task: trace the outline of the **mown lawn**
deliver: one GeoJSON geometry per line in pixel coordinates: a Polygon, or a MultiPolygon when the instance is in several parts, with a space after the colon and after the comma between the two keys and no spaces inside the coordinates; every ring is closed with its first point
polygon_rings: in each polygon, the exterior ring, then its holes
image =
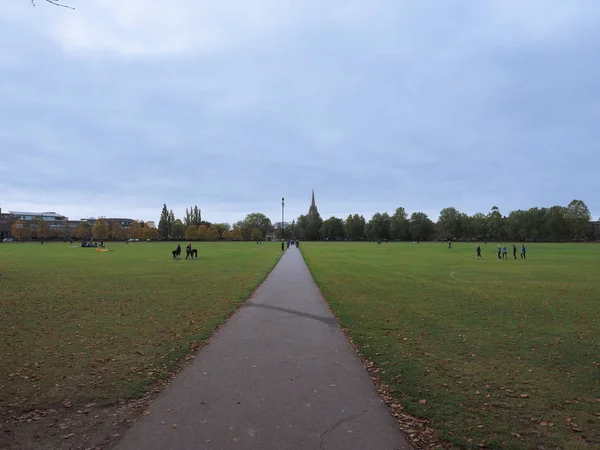
{"type": "Polygon", "coordinates": [[[344,327],[367,359],[373,361],[384,381],[391,386],[394,398],[411,414],[431,419],[439,437],[450,447],[464,448],[541,449],[581,449],[600,448],[600,244],[529,244],[527,260],[496,261],[495,244],[482,245],[484,260],[475,260],[475,244],[455,244],[451,251],[446,244],[304,243],[301,249],[312,274],[344,327]]]}
{"type": "Polygon", "coordinates": [[[109,252],[102,253],[86,248],[73,248],[66,243],[24,244],[0,244],[0,326],[0,405],[18,410],[49,407],[66,402],[74,405],[95,402],[106,404],[139,395],[155,381],[167,377],[178,362],[204,341],[251,293],[265,277],[282,254],[277,244],[233,243],[198,243],[199,259],[173,261],[170,255],[175,243],[128,243],[107,243],[109,252]]]}

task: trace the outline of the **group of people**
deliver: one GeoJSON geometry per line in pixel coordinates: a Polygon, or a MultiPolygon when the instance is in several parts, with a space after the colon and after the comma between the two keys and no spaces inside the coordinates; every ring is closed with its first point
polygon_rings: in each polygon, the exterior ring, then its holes
{"type": "MultiPolygon", "coordinates": [[[[93,241],[88,241],[82,240],[80,244],[81,244],[81,247],[85,247],[96,248],[98,247],[105,248],[103,240],[100,241],[100,243],[93,241]]],[[[73,242],[71,241],[70,241],[71,243],[73,242]]]]}
{"type": "MultiPolygon", "coordinates": [[[[499,243],[497,250],[497,256],[499,261],[502,260],[508,259],[507,247],[505,243],[502,247],[499,243]]],[[[522,259],[526,259],[526,248],[524,244],[522,244],[520,258],[522,259]]],[[[517,256],[517,248],[515,244],[512,244],[512,253],[514,260],[518,259],[517,256]]],[[[481,248],[479,244],[478,244],[476,249],[477,255],[477,259],[482,259],[481,248]]],[[[451,242],[448,247],[451,248],[451,242]]]]}
{"type": "MultiPolygon", "coordinates": [[[[188,243],[186,247],[186,260],[190,257],[192,258],[190,259],[198,258],[198,250],[192,248],[192,244],[188,243]]],[[[181,246],[182,245],[178,244],[175,250],[172,251],[172,255],[174,260],[178,260],[181,254],[181,246]]]]}
{"type": "MultiPolygon", "coordinates": [[[[297,248],[299,248],[299,240],[295,239],[288,239],[286,244],[288,249],[291,247],[289,246],[294,246],[297,248]]],[[[282,240],[282,244],[284,242],[283,238],[282,240]]]]}

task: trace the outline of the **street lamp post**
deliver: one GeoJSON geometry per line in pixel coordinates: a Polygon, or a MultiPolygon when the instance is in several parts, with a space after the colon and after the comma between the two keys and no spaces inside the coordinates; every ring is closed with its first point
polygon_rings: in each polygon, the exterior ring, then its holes
{"type": "Polygon", "coordinates": [[[282,197],[282,212],[281,231],[281,235],[282,239],[281,244],[281,249],[283,252],[284,248],[284,234],[283,230],[284,224],[284,197],[282,197]]]}

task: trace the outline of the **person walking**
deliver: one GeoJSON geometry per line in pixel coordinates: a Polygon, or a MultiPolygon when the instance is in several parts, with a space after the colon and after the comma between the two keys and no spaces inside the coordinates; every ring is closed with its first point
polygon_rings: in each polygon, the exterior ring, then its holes
{"type": "Polygon", "coordinates": [[[524,244],[522,244],[521,253],[521,259],[526,259],[526,248],[524,244]]]}
{"type": "Polygon", "coordinates": [[[477,253],[477,259],[482,259],[481,250],[481,248],[479,244],[478,244],[476,249],[477,253]]]}
{"type": "Polygon", "coordinates": [[[517,258],[516,253],[517,249],[515,245],[516,244],[512,244],[512,246],[513,256],[516,261],[517,258]]]}
{"type": "Polygon", "coordinates": [[[499,262],[502,258],[502,251],[500,243],[497,248],[497,254],[498,260],[499,262]]]}
{"type": "Polygon", "coordinates": [[[507,249],[506,244],[504,244],[503,249],[503,255],[502,259],[504,260],[507,259],[507,249]]]}

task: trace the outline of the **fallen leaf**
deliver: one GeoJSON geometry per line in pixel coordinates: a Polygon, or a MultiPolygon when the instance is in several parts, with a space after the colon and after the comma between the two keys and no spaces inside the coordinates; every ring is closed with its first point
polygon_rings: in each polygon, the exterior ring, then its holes
{"type": "Polygon", "coordinates": [[[68,439],[76,435],[74,434],[76,433],[72,433],[62,436],[63,439],[68,439]]]}
{"type": "Polygon", "coordinates": [[[527,398],[530,396],[527,394],[520,394],[520,397],[523,398],[527,398]]]}
{"type": "Polygon", "coordinates": [[[420,401],[419,399],[419,403],[423,405],[426,404],[426,400],[425,399],[421,399],[420,401]]]}

